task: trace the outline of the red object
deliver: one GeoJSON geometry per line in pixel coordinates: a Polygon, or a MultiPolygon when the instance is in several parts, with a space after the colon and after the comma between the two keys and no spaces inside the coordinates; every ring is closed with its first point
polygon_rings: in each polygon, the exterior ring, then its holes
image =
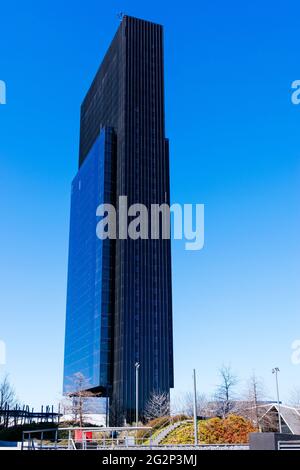
{"type": "Polygon", "coordinates": [[[92,432],[90,431],[85,432],[81,430],[75,430],[75,442],[82,442],[84,440],[91,441],[92,439],[92,432]]]}

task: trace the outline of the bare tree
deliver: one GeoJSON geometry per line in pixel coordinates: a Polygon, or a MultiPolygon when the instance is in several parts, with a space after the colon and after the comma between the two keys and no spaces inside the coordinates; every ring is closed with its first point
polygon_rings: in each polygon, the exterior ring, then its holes
{"type": "Polygon", "coordinates": [[[164,392],[160,393],[152,392],[148,401],[145,406],[144,415],[147,420],[155,419],[156,418],[170,415],[170,405],[169,394],[164,392]]]}
{"type": "MultiPolygon", "coordinates": [[[[191,392],[186,392],[182,398],[178,398],[175,402],[175,408],[178,413],[186,414],[188,416],[193,416],[194,410],[194,394],[191,392]]],[[[197,415],[203,417],[207,416],[208,410],[208,401],[206,395],[197,391],[197,415]]]]}
{"type": "MultiPolygon", "coordinates": [[[[9,383],[8,375],[5,375],[1,382],[0,383],[0,410],[5,410],[12,409],[19,405],[13,386],[9,383]]],[[[5,414],[1,414],[3,415],[0,415],[0,425],[8,426],[12,420],[10,417],[5,418],[5,414]]]]}
{"type": "Polygon", "coordinates": [[[298,409],[300,408],[300,388],[296,387],[291,391],[289,401],[290,405],[298,409]]]}
{"type": "Polygon", "coordinates": [[[234,401],[235,395],[234,390],[238,382],[236,375],[232,371],[231,366],[223,365],[219,371],[219,375],[221,379],[221,383],[217,388],[215,395],[216,405],[218,410],[218,414],[219,414],[224,418],[231,412],[234,406],[234,401]]]}
{"type": "Polygon", "coordinates": [[[89,389],[91,386],[89,381],[82,373],[78,372],[71,377],[71,381],[72,385],[69,387],[73,390],[67,394],[67,400],[62,402],[62,406],[64,410],[64,414],[71,414],[74,422],[78,422],[81,428],[86,420],[86,413],[92,411],[92,399],[100,396],[100,394],[89,391],[89,389]]]}
{"type": "Polygon", "coordinates": [[[11,407],[9,408],[13,408],[18,402],[16,396],[15,391],[13,387],[10,383],[8,377],[8,375],[5,375],[1,383],[0,384],[0,409],[3,409],[5,405],[11,407]]]}
{"type": "Polygon", "coordinates": [[[278,413],[277,409],[276,409],[270,405],[264,405],[258,407],[259,421],[259,430],[262,432],[277,432],[278,430],[278,413]]]}
{"type": "Polygon", "coordinates": [[[237,401],[235,407],[235,411],[240,414],[251,420],[256,427],[260,429],[260,423],[261,417],[265,410],[260,407],[266,400],[266,396],[265,387],[262,379],[258,377],[253,373],[246,383],[245,391],[242,395],[241,400],[237,401]]]}

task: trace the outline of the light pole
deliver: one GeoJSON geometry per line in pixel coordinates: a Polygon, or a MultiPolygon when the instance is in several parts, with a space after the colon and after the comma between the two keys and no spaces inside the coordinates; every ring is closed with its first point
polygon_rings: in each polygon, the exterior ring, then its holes
{"type": "Polygon", "coordinates": [[[194,444],[197,445],[198,443],[198,437],[197,420],[197,398],[196,379],[196,373],[195,369],[193,369],[193,373],[194,391],[194,444]]]}
{"type": "Polygon", "coordinates": [[[282,433],[281,418],[280,404],[279,393],[278,376],[278,372],[280,372],[280,369],[277,367],[276,367],[272,369],[272,374],[275,374],[276,382],[277,401],[278,411],[278,418],[279,428],[279,432],[282,433]]]}
{"type": "Polygon", "coordinates": [[[140,363],[138,362],[135,363],[136,382],[136,426],[138,426],[138,421],[139,403],[139,373],[140,363]]]}

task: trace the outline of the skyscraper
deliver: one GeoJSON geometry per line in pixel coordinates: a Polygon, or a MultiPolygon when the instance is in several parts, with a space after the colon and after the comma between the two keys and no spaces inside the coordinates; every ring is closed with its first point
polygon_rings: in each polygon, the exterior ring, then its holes
{"type": "Polygon", "coordinates": [[[165,135],[164,100],[163,27],[159,25],[125,15],[81,106],[79,168],[72,184],[70,230],[64,376],[64,392],[72,391],[72,376],[79,371],[90,381],[88,388],[111,398],[111,419],[114,424],[121,424],[125,418],[129,423],[135,420],[135,363],[139,362],[139,414],[141,419],[151,393],[168,393],[173,386],[172,298],[171,285],[171,248],[169,239],[133,239],[99,240],[96,236],[97,206],[103,202],[116,205],[117,212],[119,196],[127,196],[129,206],[138,203],[150,208],[151,204],[170,204],[169,177],[169,145],[165,135]]]}

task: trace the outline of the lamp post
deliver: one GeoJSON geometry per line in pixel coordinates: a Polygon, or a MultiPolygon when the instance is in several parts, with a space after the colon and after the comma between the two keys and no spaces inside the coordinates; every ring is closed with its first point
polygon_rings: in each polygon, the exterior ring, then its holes
{"type": "Polygon", "coordinates": [[[279,428],[279,432],[282,433],[281,419],[280,404],[279,393],[278,376],[278,372],[280,372],[280,369],[277,367],[276,367],[272,369],[272,374],[275,374],[276,382],[277,403],[278,409],[278,418],[279,428]]]}
{"type": "Polygon", "coordinates": [[[140,364],[141,363],[137,362],[135,364],[136,383],[136,426],[138,426],[138,421],[139,403],[139,372],[140,364]]]}
{"type": "Polygon", "coordinates": [[[197,419],[197,398],[196,379],[196,373],[195,369],[193,369],[193,373],[194,391],[194,445],[197,445],[198,443],[198,436],[197,419]]]}

